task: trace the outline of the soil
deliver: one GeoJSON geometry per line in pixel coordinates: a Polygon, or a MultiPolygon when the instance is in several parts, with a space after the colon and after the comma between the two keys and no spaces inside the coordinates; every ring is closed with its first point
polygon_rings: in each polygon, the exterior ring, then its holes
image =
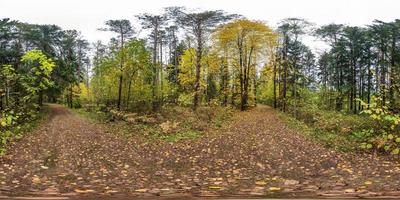
{"type": "Polygon", "coordinates": [[[178,142],[150,141],[140,134],[132,133],[129,138],[105,127],[106,125],[92,122],[60,105],[50,105],[51,110],[48,119],[35,130],[9,145],[6,155],[0,158],[0,196],[6,197],[15,196],[42,197],[46,196],[93,199],[106,199],[112,197],[123,199],[136,197],[141,198],[179,199],[206,197],[318,197],[322,198],[329,197],[345,198],[352,197],[400,198],[400,164],[399,159],[382,155],[345,153],[326,148],[322,145],[288,127],[275,110],[267,106],[259,106],[248,111],[236,114],[229,126],[205,134],[198,138],[178,142]]]}

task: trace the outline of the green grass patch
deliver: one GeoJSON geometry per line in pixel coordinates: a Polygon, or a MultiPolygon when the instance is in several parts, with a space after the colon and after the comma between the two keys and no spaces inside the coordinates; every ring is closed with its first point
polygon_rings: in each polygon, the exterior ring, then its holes
{"type": "Polygon", "coordinates": [[[109,115],[107,113],[99,111],[87,111],[83,108],[80,108],[76,109],[71,109],[72,111],[89,120],[92,122],[105,122],[109,119],[109,115]]]}
{"type": "Polygon", "coordinates": [[[348,114],[332,111],[314,111],[316,110],[308,111],[303,111],[295,118],[292,114],[279,112],[279,115],[281,119],[285,120],[290,127],[304,134],[308,137],[321,143],[327,147],[344,152],[353,152],[361,150],[360,147],[360,142],[354,136],[354,132],[356,132],[374,126],[374,123],[367,117],[359,115],[348,114]],[[302,116],[308,116],[303,118],[302,116]]]}

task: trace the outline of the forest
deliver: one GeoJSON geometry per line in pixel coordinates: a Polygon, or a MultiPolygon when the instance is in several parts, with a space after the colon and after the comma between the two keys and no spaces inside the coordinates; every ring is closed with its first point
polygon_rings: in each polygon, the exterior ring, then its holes
{"type": "MultiPolygon", "coordinates": [[[[300,140],[310,151],[318,154],[319,146],[314,148],[314,142],[325,148],[339,152],[368,158],[374,155],[388,159],[398,160],[400,143],[400,20],[388,21],[375,20],[364,26],[352,26],[344,24],[317,24],[302,18],[284,18],[276,25],[219,10],[193,10],[182,7],[168,7],[160,14],[145,13],[137,14],[131,19],[109,19],[96,31],[113,33],[114,37],[107,43],[100,41],[91,44],[78,30],[65,30],[56,25],[40,24],[31,24],[8,18],[0,19],[0,154],[6,157],[15,146],[15,142],[25,138],[25,133],[36,129],[47,118],[58,120],[57,116],[67,107],[75,114],[102,124],[108,130],[117,130],[126,135],[144,134],[150,142],[171,142],[175,145],[188,145],[214,130],[223,132],[231,125],[240,127],[233,140],[242,141],[252,149],[250,139],[256,137],[253,148],[261,141],[263,130],[269,130],[277,135],[264,144],[274,146],[275,137],[283,137],[279,143],[283,148],[293,144],[288,139],[296,140],[290,131],[280,134],[282,126],[302,133],[305,138],[300,140]],[[310,38],[314,41],[323,41],[323,50],[317,50],[307,42],[310,38]],[[247,133],[245,123],[254,128],[253,133],[247,133]],[[269,125],[277,128],[268,129],[269,125]]],[[[230,193],[221,189],[219,177],[206,186],[212,192],[221,190],[224,195],[230,193]]],[[[51,152],[46,158],[41,170],[58,165],[51,152]]],[[[344,184],[344,195],[351,195],[362,190],[345,188],[356,187],[353,182],[344,184]]],[[[285,187],[298,185],[297,180],[285,179],[282,183],[285,187]]],[[[140,148],[143,154],[154,146],[148,148],[147,143],[128,148],[140,148]]],[[[259,187],[272,183],[273,176],[267,181],[258,180],[255,184],[259,187]]],[[[164,151],[182,155],[166,147],[155,156],[161,159],[164,151]]],[[[192,143],[210,154],[210,147],[202,147],[201,141],[192,143]]],[[[272,185],[266,189],[272,193],[283,189],[272,185]]],[[[254,166],[266,170],[268,164],[255,162],[254,166]]],[[[91,193],[92,189],[74,189],[78,193],[91,193]]],[[[337,164],[336,168],[348,169],[351,164],[337,164]]],[[[394,163],[390,169],[396,171],[392,178],[396,178],[399,173],[394,163]]],[[[141,193],[149,191],[138,186],[134,191],[141,193]]],[[[32,182],[37,184],[45,180],[32,178],[32,182]]],[[[214,144],[215,140],[205,137],[204,141],[214,144]]],[[[218,145],[227,145],[230,140],[226,139],[218,145]]],[[[364,185],[371,185],[370,180],[363,180],[364,185]]],[[[189,147],[179,147],[184,153],[189,147]]],[[[196,157],[193,151],[189,160],[196,157]]],[[[74,119],[68,119],[71,124],[75,123],[74,119]]],[[[0,181],[7,182],[1,175],[0,181]]],[[[67,136],[57,136],[67,140],[67,136]]]]}

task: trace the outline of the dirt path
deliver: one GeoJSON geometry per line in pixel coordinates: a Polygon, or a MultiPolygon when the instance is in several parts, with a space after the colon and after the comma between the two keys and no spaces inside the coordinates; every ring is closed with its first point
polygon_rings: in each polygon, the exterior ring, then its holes
{"type": "Polygon", "coordinates": [[[373,196],[400,197],[400,163],[371,155],[359,155],[359,157],[339,153],[325,148],[290,129],[278,118],[274,110],[266,106],[262,106],[234,117],[235,122],[229,127],[216,133],[207,134],[198,139],[177,143],[151,142],[137,135],[128,139],[116,134],[107,133],[102,126],[91,123],[61,106],[51,105],[50,119],[36,131],[10,145],[7,155],[0,159],[0,195],[26,195],[79,197],[83,194],[87,198],[103,195],[144,196],[172,196],[176,195],[203,196],[264,196],[275,197],[279,196],[292,197],[306,196],[335,197],[369,197],[373,196]]]}

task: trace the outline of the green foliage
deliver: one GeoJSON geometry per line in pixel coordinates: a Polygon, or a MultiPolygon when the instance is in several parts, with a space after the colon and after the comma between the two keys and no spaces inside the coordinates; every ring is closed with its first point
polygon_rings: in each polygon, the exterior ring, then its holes
{"type": "Polygon", "coordinates": [[[188,107],[192,105],[193,94],[180,94],[178,98],[178,104],[182,106],[188,107]]]}
{"type": "Polygon", "coordinates": [[[23,98],[26,100],[34,95],[38,94],[39,92],[47,89],[53,85],[53,83],[50,79],[51,72],[52,72],[56,64],[52,60],[47,58],[40,50],[31,50],[26,53],[22,57],[21,61],[25,63],[28,69],[21,77],[22,81],[22,85],[29,95],[23,98]]]}
{"type": "Polygon", "coordinates": [[[300,106],[295,110],[291,110],[287,113],[282,115],[291,125],[329,147],[343,151],[354,151],[360,149],[361,145],[366,146],[367,144],[362,145],[365,141],[365,137],[373,134],[366,130],[374,129],[380,127],[372,119],[366,116],[350,114],[335,111],[325,110],[321,110],[316,102],[320,101],[319,95],[315,93],[311,93],[305,92],[309,95],[306,99],[310,100],[299,104],[300,106]]]}
{"type": "Polygon", "coordinates": [[[11,140],[22,138],[23,134],[27,133],[31,131],[47,116],[48,110],[46,106],[39,114],[36,110],[29,111],[26,113],[19,112],[15,113],[12,111],[1,113],[0,120],[0,157],[6,153],[6,146],[11,140]]]}
{"type": "MultiPolygon", "coordinates": [[[[122,107],[126,110],[137,110],[135,109],[147,110],[151,108],[152,98],[152,86],[151,82],[153,74],[150,61],[150,53],[147,49],[143,40],[138,40],[132,39],[126,43],[123,50],[125,55],[125,61],[122,69],[119,67],[121,50],[112,51],[111,54],[98,59],[94,68],[94,74],[91,80],[91,87],[88,92],[95,98],[94,101],[99,104],[114,104],[118,99],[119,78],[121,74],[123,78],[122,91],[122,107]]],[[[168,91],[172,90],[168,83],[164,83],[162,89],[168,91]]]]}
{"type": "Polygon", "coordinates": [[[28,127],[31,121],[37,118],[37,109],[39,104],[34,101],[36,96],[41,96],[42,92],[52,86],[52,82],[50,79],[51,74],[55,66],[54,62],[45,55],[39,50],[32,50],[25,53],[21,58],[23,65],[23,67],[17,71],[15,69],[12,65],[4,65],[0,72],[0,76],[5,80],[1,85],[5,90],[4,94],[6,103],[6,107],[1,111],[0,120],[0,148],[3,153],[6,143],[14,138],[20,136],[21,127],[20,123],[28,127]],[[11,103],[11,89],[17,87],[19,88],[18,97],[11,103]]]}
{"type": "Polygon", "coordinates": [[[361,112],[366,115],[373,120],[376,125],[375,127],[369,129],[365,129],[361,131],[353,133],[353,136],[362,141],[361,148],[365,149],[369,149],[374,148],[382,151],[389,152],[393,154],[399,154],[400,142],[400,115],[390,112],[387,106],[381,106],[382,98],[373,96],[371,104],[368,104],[360,100],[363,106],[368,108],[361,112]]]}

